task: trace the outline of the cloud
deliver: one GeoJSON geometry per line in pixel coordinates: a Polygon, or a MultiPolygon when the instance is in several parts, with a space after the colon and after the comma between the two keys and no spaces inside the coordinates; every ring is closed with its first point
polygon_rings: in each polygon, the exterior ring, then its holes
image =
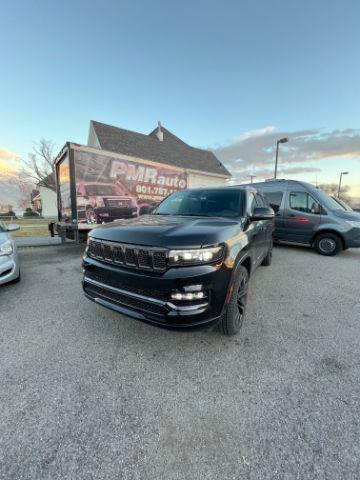
{"type": "Polygon", "coordinates": [[[20,194],[19,188],[18,186],[19,170],[20,165],[19,164],[20,159],[18,155],[6,148],[0,146],[0,203],[13,203],[19,198],[20,194]]]}
{"type": "Polygon", "coordinates": [[[272,132],[276,130],[276,126],[268,126],[263,128],[249,131],[243,133],[239,136],[234,139],[234,141],[242,141],[248,138],[252,138],[262,136],[272,132]]]}
{"type": "Polygon", "coordinates": [[[0,148],[0,159],[4,159],[13,161],[17,161],[21,159],[20,158],[18,155],[11,151],[5,148],[1,147],[0,148]]]}
{"type": "Polygon", "coordinates": [[[0,147],[0,179],[7,179],[15,176],[18,174],[19,164],[19,158],[16,154],[5,148],[0,147]]]}
{"type": "Polygon", "coordinates": [[[16,154],[8,149],[0,146],[0,178],[6,178],[11,177],[18,174],[20,157],[16,154]]]}
{"type": "Polygon", "coordinates": [[[285,174],[311,173],[321,171],[318,167],[303,164],[315,163],[327,158],[336,157],[343,157],[360,158],[360,129],[350,129],[327,131],[316,129],[293,131],[277,131],[272,125],[261,129],[243,133],[227,144],[213,150],[216,155],[226,166],[235,177],[245,176],[251,173],[256,175],[260,178],[265,178],[273,175],[276,139],[284,137],[289,137],[289,143],[281,145],[281,156],[280,173],[285,174]]]}

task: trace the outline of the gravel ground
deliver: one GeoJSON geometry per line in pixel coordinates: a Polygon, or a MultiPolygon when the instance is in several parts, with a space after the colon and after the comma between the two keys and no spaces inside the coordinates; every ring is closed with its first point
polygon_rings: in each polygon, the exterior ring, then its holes
{"type": "Polygon", "coordinates": [[[21,249],[22,283],[0,287],[0,400],[0,478],[6,480],[30,479],[41,480],[142,479],[147,480],[258,479],[360,479],[359,413],[360,275],[360,251],[349,250],[334,258],[321,257],[306,248],[281,247],[275,248],[273,266],[260,268],[253,276],[246,323],[239,337],[226,338],[215,332],[186,333],[166,331],[120,316],[85,299],[81,290],[81,249],[77,247],[46,247],[21,249]]]}

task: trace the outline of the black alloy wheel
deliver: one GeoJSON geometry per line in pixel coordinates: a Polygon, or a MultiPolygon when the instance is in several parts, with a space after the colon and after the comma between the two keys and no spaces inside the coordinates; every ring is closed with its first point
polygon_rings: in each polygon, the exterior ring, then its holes
{"type": "Polygon", "coordinates": [[[219,323],[219,330],[226,335],[234,335],[238,333],[243,325],[246,311],[246,306],[248,289],[249,275],[248,270],[241,264],[237,269],[236,277],[231,288],[232,288],[226,311],[219,323]]]}

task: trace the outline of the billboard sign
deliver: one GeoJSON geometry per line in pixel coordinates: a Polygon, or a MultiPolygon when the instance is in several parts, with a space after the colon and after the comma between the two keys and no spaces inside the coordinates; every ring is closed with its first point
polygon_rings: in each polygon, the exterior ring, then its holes
{"type": "Polygon", "coordinates": [[[70,182],[70,178],[69,157],[68,153],[66,153],[59,164],[58,171],[59,200],[59,208],[62,221],[71,221],[71,203],[70,182]]]}
{"type": "Polygon", "coordinates": [[[97,223],[107,222],[122,218],[132,218],[150,211],[153,206],[157,204],[164,198],[175,191],[187,188],[187,175],[184,169],[169,166],[159,163],[128,160],[124,157],[92,152],[86,150],[74,149],[74,158],[77,206],[78,222],[97,223]]]}

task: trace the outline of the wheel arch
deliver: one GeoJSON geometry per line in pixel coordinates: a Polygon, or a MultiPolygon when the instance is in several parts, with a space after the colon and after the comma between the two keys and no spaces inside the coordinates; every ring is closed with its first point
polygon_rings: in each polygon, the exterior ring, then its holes
{"type": "Polygon", "coordinates": [[[239,263],[239,264],[244,266],[247,270],[250,278],[252,271],[252,261],[250,256],[246,256],[246,257],[240,260],[239,263]]]}
{"type": "Polygon", "coordinates": [[[313,236],[311,240],[311,245],[313,246],[317,237],[322,234],[327,233],[335,235],[339,237],[342,243],[343,250],[345,247],[346,249],[346,244],[344,236],[339,232],[333,229],[329,228],[325,228],[325,229],[317,231],[313,236]]]}

